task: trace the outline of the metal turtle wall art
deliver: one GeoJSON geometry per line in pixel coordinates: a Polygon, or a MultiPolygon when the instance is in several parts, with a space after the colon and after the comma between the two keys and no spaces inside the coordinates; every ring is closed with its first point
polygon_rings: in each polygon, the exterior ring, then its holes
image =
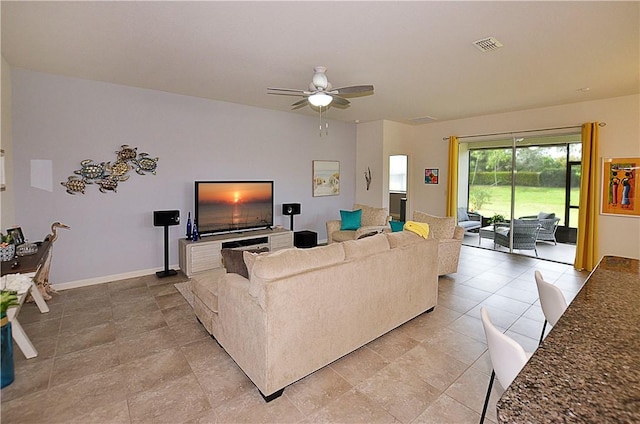
{"type": "Polygon", "coordinates": [[[99,163],[95,162],[89,159],[86,159],[81,162],[81,169],[74,171],[75,174],[82,176],[86,183],[92,184],[91,180],[98,179],[102,178],[105,172],[105,162],[99,163]]]}
{"type": "Polygon", "coordinates": [[[85,193],[86,185],[85,181],[74,175],[75,176],[69,176],[67,182],[61,182],[61,185],[65,186],[67,193],[72,194],[80,193],[83,194],[85,193]]]}
{"type": "Polygon", "coordinates": [[[157,167],[157,163],[159,159],[158,157],[152,158],[146,153],[140,153],[138,158],[134,161],[135,165],[134,167],[136,172],[141,175],[145,175],[145,173],[149,173],[156,174],[157,167]]]}
{"type": "Polygon", "coordinates": [[[140,175],[144,175],[148,173],[156,175],[157,171],[158,157],[153,158],[147,153],[142,153],[138,154],[138,148],[124,144],[116,152],[116,157],[115,161],[98,162],[90,159],[86,159],[80,162],[81,168],[72,172],[76,175],[68,176],[68,180],[61,183],[69,194],[85,193],[88,184],[95,184],[99,187],[99,191],[103,193],[112,192],[116,193],[119,183],[130,179],[129,171],[133,170],[140,175]]]}

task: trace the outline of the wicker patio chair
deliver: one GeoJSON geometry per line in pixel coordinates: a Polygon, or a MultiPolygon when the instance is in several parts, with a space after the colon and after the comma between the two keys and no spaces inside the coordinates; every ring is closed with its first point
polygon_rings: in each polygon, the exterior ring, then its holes
{"type": "Polygon", "coordinates": [[[557,229],[561,218],[555,216],[555,213],[548,214],[541,211],[538,215],[520,217],[519,219],[536,220],[540,223],[540,228],[537,239],[539,241],[552,241],[557,246],[556,233],[557,229]]]}
{"type": "MultiPolygon", "coordinates": [[[[540,224],[537,220],[518,220],[513,221],[513,244],[511,248],[521,250],[534,250],[537,257],[538,255],[536,245],[540,224]]],[[[494,225],[495,230],[494,235],[494,249],[496,245],[498,245],[509,248],[510,246],[510,227],[508,223],[499,223],[494,225]]]]}

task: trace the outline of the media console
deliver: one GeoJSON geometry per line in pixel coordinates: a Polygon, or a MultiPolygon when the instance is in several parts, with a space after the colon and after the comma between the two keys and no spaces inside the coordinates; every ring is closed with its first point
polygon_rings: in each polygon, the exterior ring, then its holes
{"type": "Polygon", "coordinates": [[[189,277],[201,272],[222,267],[221,248],[256,248],[267,247],[271,252],[287,248],[293,247],[293,232],[284,229],[249,230],[241,233],[231,233],[207,236],[195,242],[185,239],[179,239],[179,266],[183,273],[189,277]]]}

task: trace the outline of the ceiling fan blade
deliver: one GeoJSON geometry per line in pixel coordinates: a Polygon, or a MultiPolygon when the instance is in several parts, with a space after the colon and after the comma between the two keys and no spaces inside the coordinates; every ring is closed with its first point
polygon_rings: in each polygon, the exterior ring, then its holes
{"type": "Polygon", "coordinates": [[[306,98],[300,100],[296,102],[291,105],[291,109],[294,110],[299,109],[308,105],[310,105],[308,101],[308,98],[304,97],[306,98]]]}
{"type": "Polygon", "coordinates": [[[269,88],[267,89],[272,91],[287,92],[295,92],[304,93],[305,91],[306,90],[297,89],[279,88],[269,88]]]}
{"type": "Polygon", "coordinates": [[[268,93],[266,94],[276,95],[287,96],[306,97],[307,95],[303,93],[268,93]]]}
{"type": "Polygon", "coordinates": [[[350,101],[342,97],[336,95],[332,95],[333,100],[332,103],[338,106],[348,106],[350,103],[350,101]]]}
{"type": "Polygon", "coordinates": [[[374,90],[373,85],[360,85],[358,86],[351,86],[332,89],[331,91],[332,95],[333,93],[342,95],[347,94],[352,94],[368,92],[373,92],[374,90]]]}
{"type": "Polygon", "coordinates": [[[291,106],[294,107],[303,105],[307,105],[305,104],[308,103],[308,98],[306,97],[302,99],[293,103],[291,106]]]}

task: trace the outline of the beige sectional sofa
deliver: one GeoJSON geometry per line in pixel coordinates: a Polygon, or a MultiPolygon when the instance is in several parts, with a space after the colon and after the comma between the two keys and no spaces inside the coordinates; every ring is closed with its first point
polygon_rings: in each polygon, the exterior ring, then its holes
{"type": "Polygon", "coordinates": [[[407,231],[385,234],[308,249],[287,249],[267,254],[244,253],[250,279],[228,272],[217,279],[215,273],[193,278],[192,282],[198,318],[258,388],[267,401],[280,395],[286,386],[306,376],[364,345],[409,320],[434,308],[437,302],[438,280],[438,242],[433,239],[424,239],[407,231]]]}

